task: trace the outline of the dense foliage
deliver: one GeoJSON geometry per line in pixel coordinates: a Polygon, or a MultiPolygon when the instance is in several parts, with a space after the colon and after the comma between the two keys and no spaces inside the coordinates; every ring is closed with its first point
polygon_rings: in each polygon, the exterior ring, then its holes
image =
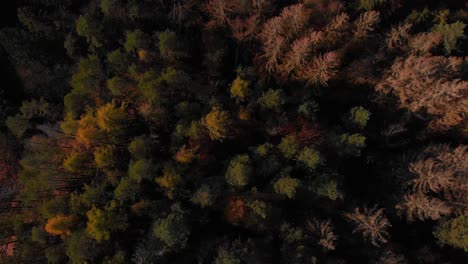
{"type": "Polygon", "coordinates": [[[19,83],[0,87],[0,263],[205,263],[228,264],[255,263],[468,263],[468,117],[468,69],[466,33],[468,15],[464,1],[345,0],[144,0],[33,0],[18,2],[17,20],[0,29],[3,62],[19,83]]]}

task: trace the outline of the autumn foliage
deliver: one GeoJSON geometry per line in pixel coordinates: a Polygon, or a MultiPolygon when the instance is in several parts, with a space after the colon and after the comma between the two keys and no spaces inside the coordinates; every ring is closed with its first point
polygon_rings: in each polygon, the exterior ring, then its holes
{"type": "Polygon", "coordinates": [[[53,235],[59,235],[63,237],[71,234],[72,232],[72,228],[76,219],[74,216],[60,215],[58,215],[48,220],[46,225],[45,226],[45,231],[50,234],[53,235]]]}
{"type": "Polygon", "coordinates": [[[395,264],[418,263],[465,263],[468,246],[468,150],[466,146],[468,102],[466,5],[460,1],[345,0],[103,0],[81,1],[34,0],[1,6],[8,15],[0,26],[1,61],[0,112],[0,263],[96,263],[111,264],[178,263],[253,264],[288,263],[372,263],[395,264]]]}

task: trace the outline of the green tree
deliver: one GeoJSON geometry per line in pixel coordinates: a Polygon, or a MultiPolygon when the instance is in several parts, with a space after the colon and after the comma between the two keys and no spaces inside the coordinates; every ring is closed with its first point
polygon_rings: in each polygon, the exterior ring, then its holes
{"type": "Polygon", "coordinates": [[[202,185],[193,195],[191,199],[192,202],[202,208],[211,206],[214,202],[215,198],[215,194],[211,187],[207,185],[202,185]]]}
{"type": "Polygon", "coordinates": [[[72,173],[76,173],[83,170],[86,166],[89,161],[90,161],[89,156],[85,153],[73,152],[68,155],[64,160],[62,165],[65,170],[72,173]]]}
{"type": "Polygon", "coordinates": [[[47,120],[53,121],[56,117],[56,114],[54,112],[54,107],[42,98],[39,100],[32,99],[29,101],[23,101],[18,114],[11,116],[6,119],[5,123],[8,128],[15,136],[19,138],[23,137],[26,131],[35,127],[36,124],[40,124],[47,120]]]}
{"type": "Polygon", "coordinates": [[[159,219],[154,223],[153,232],[154,236],[160,240],[171,250],[177,251],[186,247],[189,235],[190,235],[190,229],[188,223],[186,219],[185,212],[181,208],[179,204],[172,205],[172,211],[167,217],[159,219]]]}
{"type": "Polygon", "coordinates": [[[21,191],[19,193],[19,198],[24,204],[29,205],[29,202],[33,202],[36,204],[39,197],[42,197],[56,188],[60,187],[60,182],[56,180],[61,178],[57,167],[59,163],[54,161],[60,161],[61,157],[61,153],[55,148],[51,148],[50,145],[58,144],[53,138],[37,135],[29,139],[28,150],[20,161],[22,169],[18,175],[18,183],[22,185],[21,191]]]}
{"type": "Polygon", "coordinates": [[[122,73],[126,71],[127,70],[129,66],[131,61],[128,54],[124,52],[123,52],[119,49],[117,49],[107,54],[107,60],[108,64],[114,71],[118,73],[122,73]]]}
{"type": "Polygon", "coordinates": [[[353,134],[348,134],[346,133],[341,135],[339,143],[340,152],[343,154],[354,156],[359,156],[361,155],[361,151],[366,145],[365,140],[366,142],[366,137],[362,135],[357,133],[353,134]]]}
{"type": "Polygon", "coordinates": [[[86,91],[78,90],[72,90],[71,92],[67,94],[64,98],[64,102],[65,110],[68,113],[66,114],[72,118],[70,119],[78,118],[85,110],[85,106],[90,104],[91,102],[92,101],[88,98],[88,94],[86,91]]]}
{"type": "Polygon", "coordinates": [[[308,101],[306,102],[305,102],[298,107],[298,113],[305,118],[309,120],[315,120],[316,116],[317,111],[318,113],[319,108],[318,104],[314,101],[308,101]]]}
{"type": "Polygon", "coordinates": [[[115,202],[111,202],[105,209],[101,209],[94,207],[89,211],[86,214],[88,220],[87,222],[86,231],[88,235],[97,241],[109,240],[113,232],[118,231],[125,230],[128,225],[125,213],[123,211],[119,211],[115,202]]]}
{"type": "Polygon", "coordinates": [[[320,153],[312,148],[308,147],[306,147],[302,149],[297,158],[298,161],[303,164],[309,169],[312,170],[316,168],[320,163],[321,162],[320,153]]]}
{"type": "Polygon", "coordinates": [[[258,243],[251,238],[245,240],[237,239],[233,241],[228,241],[219,246],[217,250],[217,254],[213,264],[229,264],[252,263],[268,263],[265,258],[262,254],[258,254],[259,250],[258,243]]]}
{"type": "Polygon", "coordinates": [[[466,252],[468,252],[468,216],[461,215],[455,218],[449,219],[444,220],[439,223],[438,224],[434,232],[435,237],[443,244],[449,245],[453,247],[462,249],[466,252]]]}
{"type": "Polygon", "coordinates": [[[362,9],[368,10],[368,11],[380,6],[383,4],[384,4],[389,0],[359,0],[359,8],[362,9]]]}
{"type": "Polygon", "coordinates": [[[80,231],[72,234],[65,242],[66,248],[66,254],[69,258],[69,262],[73,264],[93,263],[98,254],[98,250],[97,243],[90,237],[84,232],[80,231]]]}
{"type": "Polygon", "coordinates": [[[85,38],[92,47],[98,48],[102,47],[104,43],[103,32],[103,28],[102,23],[89,15],[80,15],[76,21],[76,31],[78,35],[85,38]]]}
{"type": "Polygon", "coordinates": [[[222,247],[220,247],[219,249],[218,247],[217,255],[215,260],[215,264],[240,264],[242,263],[240,259],[234,254],[226,249],[222,247]]]}
{"type": "Polygon", "coordinates": [[[197,121],[192,121],[189,128],[188,129],[186,135],[188,137],[192,140],[200,140],[203,134],[203,128],[201,122],[197,121]]]}
{"type": "Polygon", "coordinates": [[[8,128],[15,136],[19,138],[23,137],[23,136],[27,130],[31,128],[31,125],[29,121],[21,116],[22,115],[16,114],[18,115],[8,117],[5,122],[5,123],[8,128]]]}
{"type": "Polygon", "coordinates": [[[72,117],[76,118],[84,112],[85,106],[90,104],[91,100],[89,98],[93,95],[97,94],[101,89],[101,83],[104,79],[104,75],[101,63],[99,59],[96,55],[90,55],[85,58],[80,58],[77,69],[72,76],[70,83],[72,91],[65,96],[64,101],[66,111],[72,115],[72,117]]]}
{"type": "Polygon", "coordinates": [[[77,69],[72,76],[71,82],[70,83],[73,89],[90,92],[94,90],[98,90],[98,89],[101,84],[102,79],[103,81],[104,75],[101,63],[99,59],[96,55],[89,55],[88,57],[80,58],[77,69]]]}
{"type": "Polygon", "coordinates": [[[263,157],[265,157],[270,154],[274,151],[274,146],[270,143],[267,142],[267,143],[260,145],[255,148],[255,153],[260,156],[263,157]]]}
{"type": "Polygon", "coordinates": [[[44,229],[43,229],[39,227],[33,227],[31,231],[31,235],[32,241],[36,242],[42,245],[46,244],[47,234],[44,229]]]}
{"type": "Polygon", "coordinates": [[[122,202],[131,201],[135,200],[136,197],[139,191],[139,184],[135,181],[128,177],[122,177],[117,187],[115,188],[114,193],[114,198],[122,202]]]}
{"type": "Polygon", "coordinates": [[[67,197],[64,197],[58,196],[44,202],[40,208],[39,211],[44,218],[51,218],[57,215],[64,214],[68,213],[68,201],[67,197]]]}
{"type": "Polygon", "coordinates": [[[268,215],[270,210],[270,206],[265,202],[260,200],[255,200],[249,204],[249,207],[254,213],[256,215],[263,219],[266,219],[268,215]]]}
{"type": "Polygon", "coordinates": [[[151,153],[151,144],[150,139],[146,136],[140,136],[133,138],[129,145],[128,146],[128,150],[134,159],[143,159],[148,157],[151,153]]]}
{"type": "Polygon", "coordinates": [[[42,98],[38,99],[40,100],[32,99],[29,101],[23,101],[23,102],[19,110],[19,111],[24,118],[30,119],[35,118],[39,119],[39,118],[43,119],[52,120],[57,116],[54,112],[54,108],[52,105],[42,98]]]}
{"type": "Polygon", "coordinates": [[[79,37],[76,33],[72,32],[67,35],[64,42],[64,47],[67,52],[68,56],[74,59],[79,57],[83,52],[79,37]]]}
{"type": "Polygon", "coordinates": [[[118,251],[118,252],[113,255],[114,256],[109,256],[105,257],[102,263],[103,264],[124,264],[128,263],[126,259],[125,252],[123,251],[118,251]]]}
{"type": "Polygon", "coordinates": [[[237,187],[241,187],[246,186],[249,182],[253,171],[250,158],[247,154],[241,154],[243,155],[238,155],[233,158],[230,162],[225,175],[227,182],[231,185],[237,187]]]}
{"type": "Polygon", "coordinates": [[[273,184],[273,185],[275,192],[286,196],[291,199],[295,197],[297,190],[300,185],[300,181],[298,179],[289,177],[283,177],[279,179],[273,184]]]}
{"type": "Polygon", "coordinates": [[[113,96],[121,96],[127,94],[132,87],[133,86],[133,82],[125,78],[119,77],[120,76],[115,76],[107,81],[107,87],[110,91],[113,96]]]}
{"type": "Polygon", "coordinates": [[[45,249],[45,255],[49,264],[57,264],[64,263],[67,261],[67,257],[65,253],[65,249],[64,244],[58,244],[60,245],[53,246],[49,246],[49,247],[45,249]]]}
{"type": "Polygon", "coordinates": [[[104,131],[109,132],[122,134],[124,132],[125,128],[128,124],[129,120],[127,113],[126,105],[122,104],[119,106],[116,105],[115,101],[107,104],[99,108],[96,113],[96,119],[98,127],[104,131]]]}
{"type": "MultiPolygon", "coordinates": [[[[88,206],[86,207],[91,207],[94,205],[104,206],[107,201],[108,201],[108,197],[106,191],[107,183],[92,183],[90,184],[85,184],[83,189],[84,189],[82,193],[77,197],[79,203],[88,206]]],[[[70,204],[72,204],[72,201],[70,201],[70,204]]],[[[71,210],[74,211],[76,210],[71,210]]]]}
{"type": "Polygon", "coordinates": [[[143,101],[153,105],[159,105],[161,102],[161,97],[159,89],[161,86],[161,80],[159,79],[159,75],[156,71],[152,70],[148,70],[141,75],[138,80],[138,87],[141,91],[141,93],[143,101]]]}
{"type": "Polygon", "coordinates": [[[100,4],[100,8],[103,14],[104,14],[107,16],[113,16],[114,14],[118,14],[118,10],[120,10],[124,7],[120,5],[122,1],[118,0],[101,0],[100,4]]]}
{"type": "Polygon", "coordinates": [[[349,113],[348,120],[352,125],[358,127],[356,128],[362,129],[366,127],[371,115],[369,111],[361,106],[357,106],[352,108],[349,113]]]}
{"type": "Polygon", "coordinates": [[[456,21],[456,22],[450,24],[444,23],[437,24],[434,28],[433,31],[441,34],[443,38],[444,42],[444,46],[446,53],[446,54],[450,54],[452,51],[456,49],[458,40],[465,38],[464,31],[466,24],[465,24],[460,21],[456,21]]]}
{"type": "Polygon", "coordinates": [[[124,47],[127,52],[134,52],[140,49],[148,49],[150,45],[150,40],[149,36],[145,33],[138,29],[137,30],[131,31],[127,31],[126,34],[126,38],[125,42],[124,47]]]}
{"type": "Polygon", "coordinates": [[[328,179],[328,177],[320,177],[315,181],[314,182],[314,187],[317,194],[322,197],[325,197],[333,201],[343,199],[344,195],[343,194],[338,188],[338,184],[336,180],[334,179],[328,179]]]}
{"type": "Polygon", "coordinates": [[[138,182],[139,182],[143,179],[149,179],[147,180],[153,179],[155,175],[156,167],[152,161],[148,159],[139,159],[141,160],[131,161],[128,170],[128,174],[130,178],[138,182]]]}
{"type": "Polygon", "coordinates": [[[430,10],[426,7],[422,10],[413,10],[410,15],[406,18],[406,22],[416,25],[426,23],[431,19],[432,15],[430,10]]]}
{"type": "Polygon", "coordinates": [[[111,169],[117,167],[119,162],[119,154],[118,150],[115,146],[111,145],[107,145],[96,148],[93,154],[94,156],[94,161],[97,168],[104,169],[111,169]]]}
{"type": "Polygon", "coordinates": [[[167,31],[160,32],[157,34],[159,51],[162,58],[169,61],[173,61],[178,58],[184,57],[187,55],[181,49],[181,40],[179,39],[178,38],[176,33],[172,31],[166,30],[167,31]]]}
{"type": "Polygon", "coordinates": [[[289,159],[293,158],[299,149],[299,143],[296,136],[297,135],[291,134],[282,138],[282,139],[279,145],[277,146],[281,153],[288,159],[289,159]]]}
{"type": "Polygon", "coordinates": [[[257,101],[261,108],[271,110],[279,111],[284,101],[285,96],[282,90],[278,89],[276,90],[270,89],[263,93],[263,95],[257,101]]]}

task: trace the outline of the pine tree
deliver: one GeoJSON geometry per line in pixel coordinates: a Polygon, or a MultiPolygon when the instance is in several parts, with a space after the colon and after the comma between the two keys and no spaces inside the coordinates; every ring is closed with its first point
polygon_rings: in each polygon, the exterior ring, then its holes
{"type": "Polygon", "coordinates": [[[114,201],[103,209],[98,208],[94,207],[86,213],[87,219],[88,219],[86,229],[87,234],[91,237],[97,241],[105,241],[110,239],[112,233],[118,231],[125,230],[128,225],[125,213],[118,210],[117,206],[114,201]]]}
{"type": "Polygon", "coordinates": [[[103,32],[102,24],[98,20],[94,18],[89,15],[80,15],[76,21],[76,31],[78,35],[84,37],[92,47],[99,48],[104,45],[103,32]]]}
{"type": "Polygon", "coordinates": [[[456,22],[450,24],[444,23],[440,23],[435,26],[433,30],[433,31],[441,34],[443,39],[444,46],[446,53],[446,54],[450,54],[452,51],[456,49],[458,40],[461,39],[465,38],[464,31],[466,24],[465,24],[460,21],[456,21],[456,22]]]}
{"type": "Polygon", "coordinates": [[[99,108],[96,113],[96,121],[99,128],[106,132],[116,133],[120,134],[124,132],[129,120],[126,110],[126,105],[122,104],[118,107],[114,101],[99,108]]]}

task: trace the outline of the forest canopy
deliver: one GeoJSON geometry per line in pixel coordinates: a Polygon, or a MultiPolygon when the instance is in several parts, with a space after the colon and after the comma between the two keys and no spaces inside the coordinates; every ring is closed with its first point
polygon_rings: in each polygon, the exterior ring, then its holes
{"type": "Polygon", "coordinates": [[[462,1],[346,0],[23,0],[8,10],[17,13],[0,26],[0,66],[6,82],[0,89],[0,263],[104,264],[189,263],[239,264],[244,263],[328,264],[365,263],[397,264],[468,263],[468,76],[467,43],[468,5],[462,1]]]}

